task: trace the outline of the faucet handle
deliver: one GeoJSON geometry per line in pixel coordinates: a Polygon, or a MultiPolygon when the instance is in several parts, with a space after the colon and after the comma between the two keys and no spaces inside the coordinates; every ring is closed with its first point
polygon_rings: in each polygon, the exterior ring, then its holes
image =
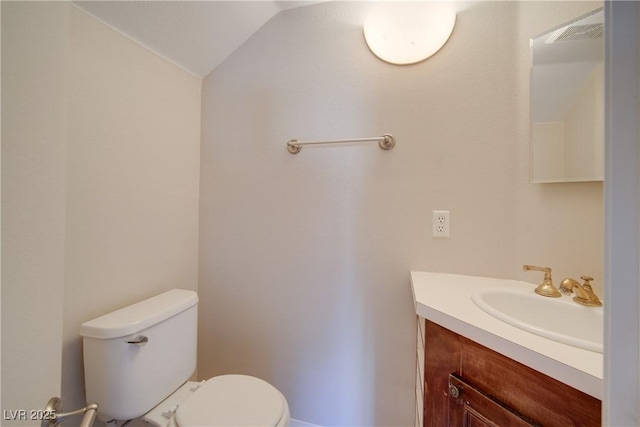
{"type": "Polygon", "coordinates": [[[586,302],[574,299],[575,301],[587,306],[598,307],[603,305],[602,301],[598,297],[593,290],[590,282],[595,279],[588,276],[580,276],[581,279],[584,280],[584,284],[582,286],[588,297],[586,302]]]}
{"type": "Polygon", "coordinates": [[[561,294],[556,287],[552,284],[552,272],[551,268],[547,267],[541,267],[529,265],[523,265],[523,270],[526,271],[533,270],[537,271],[541,271],[545,273],[543,281],[535,290],[535,293],[547,297],[551,297],[556,298],[561,296],[561,294]]]}
{"type": "Polygon", "coordinates": [[[590,282],[595,279],[594,278],[589,276],[580,276],[581,279],[585,281],[584,282],[583,287],[587,287],[590,289],[592,288],[590,282]]]}

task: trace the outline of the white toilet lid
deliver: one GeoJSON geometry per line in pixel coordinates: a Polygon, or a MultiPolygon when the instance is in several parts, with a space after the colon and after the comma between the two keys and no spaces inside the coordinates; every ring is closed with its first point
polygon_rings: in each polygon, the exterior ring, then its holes
{"type": "Polygon", "coordinates": [[[284,400],[282,394],[270,384],[258,378],[244,375],[221,375],[208,380],[188,399],[177,408],[174,419],[179,427],[223,426],[276,426],[283,416],[284,408],[284,400]]]}

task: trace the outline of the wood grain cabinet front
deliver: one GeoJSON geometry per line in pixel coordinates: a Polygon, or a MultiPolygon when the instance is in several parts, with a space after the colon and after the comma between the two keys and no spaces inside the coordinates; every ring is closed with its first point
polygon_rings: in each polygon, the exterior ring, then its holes
{"type": "Polygon", "coordinates": [[[502,426],[521,427],[536,426],[520,414],[484,393],[483,391],[468,383],[454,374],[450,374],[449,381],[448,422],[450,426],[480,427],[489,427],[498,425],[502,426]]]}
{"type": "Polygon", "coordinates": [[[464,426],[556,426],[561,427],[578,426],[601,426],[601,401],[554,379],[545,375],[427,320],[425,327],[424,409],[423,427],[464,426]]]}

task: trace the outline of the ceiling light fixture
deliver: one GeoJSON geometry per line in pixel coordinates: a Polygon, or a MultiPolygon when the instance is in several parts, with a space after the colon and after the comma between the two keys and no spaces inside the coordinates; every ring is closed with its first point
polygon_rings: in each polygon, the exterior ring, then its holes
{"type": "Polygon", "coordinates": [[[394,64],[403,65],[421,62],[434,54],[447,42],[454,28],[456,17],[455,7],[450,3],[443,2],[417,1],[415,2],[392,2],[379,4],[371,11],[364,24],[364,33],[366,41],[371,51],[382,60],[394,64]]]}

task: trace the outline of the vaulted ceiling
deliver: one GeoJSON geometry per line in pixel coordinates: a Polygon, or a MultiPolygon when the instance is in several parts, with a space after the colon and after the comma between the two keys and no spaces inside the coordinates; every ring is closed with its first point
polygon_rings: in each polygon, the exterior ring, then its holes
{"type": "Polygon", "coordinates": [[[315,3],[318,1],[281,1],[265,0],[255,1],[230,0],[226,1],[74,1],[73,4],[100,21],[198,77],[204,77],[209,73],[272,17],[283,10],[315,3]]]}

